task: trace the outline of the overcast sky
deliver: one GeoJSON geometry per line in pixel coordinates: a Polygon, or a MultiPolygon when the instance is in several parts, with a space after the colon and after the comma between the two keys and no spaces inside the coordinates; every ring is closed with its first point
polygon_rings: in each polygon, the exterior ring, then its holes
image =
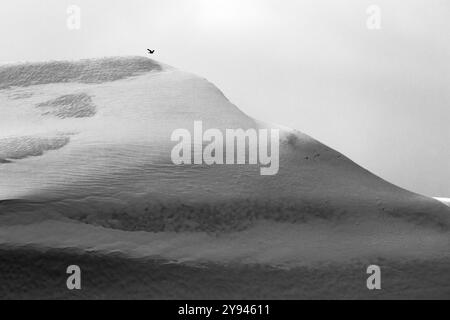
{"type": "Polygon", "coordinates": [[[450,197],[450,6],[449,0],[340,1],[330,0],[105,0],[0,0],[0,61],[33,61],[121,55],[146,55],[146,48],[155,49],[154,59],[205,77],[217,85],[231,101],[252,117],[296,128],[331,146],[381,177],[410,190],[432,196],[450,197]],[[67,7],[73,4],[81,9],[81,29],[71,31],[67,26],[67,7]],[[377,5],[381,10],[380,29],[368,29],[366,23],[369,16],[366,11],[370,5],[377,5]]]}

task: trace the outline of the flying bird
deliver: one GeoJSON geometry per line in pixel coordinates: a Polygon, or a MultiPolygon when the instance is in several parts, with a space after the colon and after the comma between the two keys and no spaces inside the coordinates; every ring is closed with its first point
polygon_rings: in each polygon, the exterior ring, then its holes
{"type": "Polygon", "coordinates": [[[156,51],[154,50],[147,49],[150,54],[152,54],[156,51]]]}

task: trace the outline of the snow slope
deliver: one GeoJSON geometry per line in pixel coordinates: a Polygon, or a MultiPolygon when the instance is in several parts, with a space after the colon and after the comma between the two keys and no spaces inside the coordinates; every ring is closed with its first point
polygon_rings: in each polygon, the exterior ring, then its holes
{"type": "Polygon", "coordinates": [[[136,256],[157,256],[179,261],[252,262],[279,265],[297,265],[315,261],[346,260],[374,256],[426,258],[448,256],[450,221],[450,208],[438,201],[399,188],[370,173],[342,155],[299,131],[283,129],[280,147],[280,170],[276,176],[261,176],[257,165],[176,166],[171,163],[170,152],[175,143],[170,141],[171,132],[179,128],[193,129],[193,121],[202,120],[205,128],[271,128],[276,126],[261,123],[247,116],[235,106],[213,85],[204,79],[142,57],[129,57],[64,62],[6,65],[0,67],[0,243],[4,245],[88,249],[106,252],[122,252],[136,256]]]}

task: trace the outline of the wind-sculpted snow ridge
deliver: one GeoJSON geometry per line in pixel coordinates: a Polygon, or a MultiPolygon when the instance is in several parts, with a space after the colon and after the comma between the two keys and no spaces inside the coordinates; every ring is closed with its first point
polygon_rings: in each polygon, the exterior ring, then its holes
{"type": "Polygon", "coordinates": [[[83,60],[79,62],[57,62],[0,67],[0,146],[0,222],[17,223],[31,219],[68,218],[88,224],[130,231],[161,232],[165,231],[232,232],[251,228],[257,221],[285,222],[295,224],[325,223],[333,226],[366,224],[372,222],[388,225],[396,222],[446,232],[450,230],[450,209],[436,200],[404,190],[385,181],[362,168],[341,154],[300,132],[288,129],[280,129],[280,161],[278,175],[261,176],[256,165],[174,165],[169,157],[175,144],[170,138],[173,131],[180,128],[192,129],[194,121],[202,121],[205,127],[219,129],[271,129],[280,127],[255,121],[229,102],[214,85],[197,76],[170,68],[164,68],[165,72],[149,72],[163,69],[162,65],[146,58],[108,58],[97,60],[83,60]],[[54,137],[55,132],[76,132],[69,140],[68,136],[54,137]]]}
{"type": "Polygon", "coordinates": [[[0,89],[15,87],[24,87],[33,85],[76,82],[85,83],[100,83],[118,80],[152,71],[162,71],[161,65],[150,59],[139,57],[131,57],[129,58],[110,58],[82,60],[76,62],[62,61],[5,65],[0,65],[0,89]]]}

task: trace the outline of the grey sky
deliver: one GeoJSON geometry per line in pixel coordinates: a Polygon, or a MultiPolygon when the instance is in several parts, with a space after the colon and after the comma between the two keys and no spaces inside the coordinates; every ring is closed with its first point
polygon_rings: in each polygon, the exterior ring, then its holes
{"type": "Polygon", "coordinates": [[[216,84],[229,98],[250,116],[292,127],[309,134],[350,157],[356,162],[389,181],[411,190],[431,196],[450,196],[450,2],[443,0],[386,1],[284,0],[146,0],[2,0],[0,6],[0,61],[67,59],[119,55],[146,55],[146,48],[156,49],[154,59],[203,76],[216,84]],[[68,30],[66,9],[71,3],[81,7],[81,30],[68,30]],[[381,8],[381,30],[368,30],[366,8],[373,3],[381,8]]]}

